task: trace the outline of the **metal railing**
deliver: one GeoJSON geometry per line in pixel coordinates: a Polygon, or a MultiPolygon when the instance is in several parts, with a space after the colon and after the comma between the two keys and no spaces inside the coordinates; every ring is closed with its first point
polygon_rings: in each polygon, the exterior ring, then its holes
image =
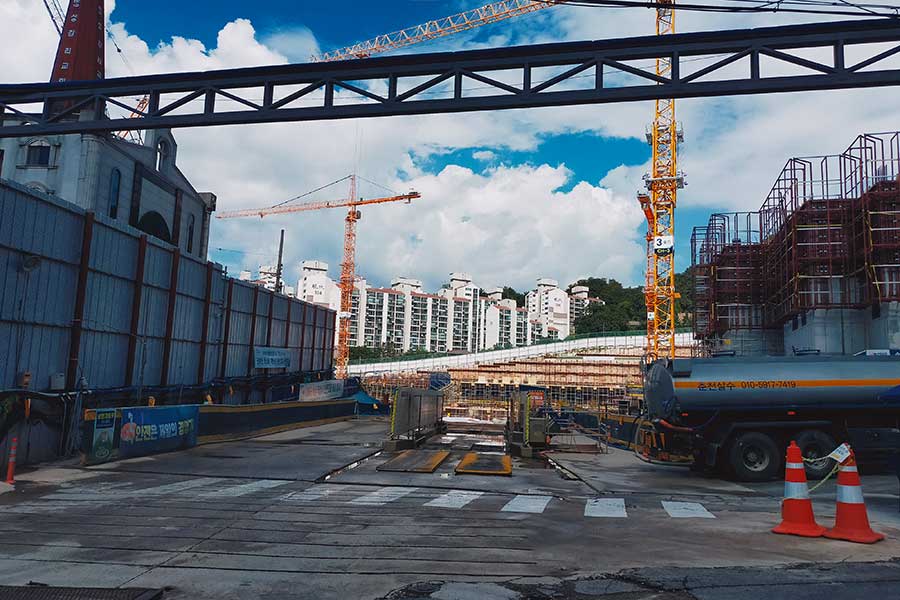
{"type": "MultiPolygon", "coordinates": [[[[502,362],[523,358],[565,353],[596,348],[613,349],[631,349],[644,347],[647,338],[642,330],[630,332],[613,332],[602,334],[586,334],[587,337],[575,336],[559,342],[544,343],[507,349],[424,358],[407,359],[399,358],[376,362],[352,363],[348,368],[350,375],[363,375],[390,372],[423,371],[438,371],[450,368],[502,362]]],[[[689,346],[693,344],[692,335],[689,329],[679,329],[676,335],[676,344],[680,346],[689,346]]]]}

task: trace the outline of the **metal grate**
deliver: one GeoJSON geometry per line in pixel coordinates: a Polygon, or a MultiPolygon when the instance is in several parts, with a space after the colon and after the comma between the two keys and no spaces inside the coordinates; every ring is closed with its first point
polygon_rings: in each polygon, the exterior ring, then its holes
{"type": "Polygon", "coordinates": [[[164,591],[160,589],[134,588],[90,588],[56,587],[31,585],[23,587],[7,586],[0,586],[0,597],[4,600],[156,600],[162,597],[164,591]]]}

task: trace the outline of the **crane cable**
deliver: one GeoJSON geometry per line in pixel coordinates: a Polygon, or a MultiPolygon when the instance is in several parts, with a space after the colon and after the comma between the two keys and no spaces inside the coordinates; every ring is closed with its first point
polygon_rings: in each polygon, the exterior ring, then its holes
{"type": "Polygon", "coordinates": [[[274,205],[269,208],[274,208],[282,206],[300,199],[349,179],[353,176],[351,174],[317,188],[294,197],[274,205]]]}
{"type": "MultiPolygon", "coordinates": [[[[785,13],[846,16],[862,16],[866,15],[890,18],[900,18],[900,6],[881,4],[857,4],[846,1],[834,2],[823,0],[780,0],[774,1],[752,0],[727,0],[733,2],[742,2],[751,6],[735,6],[695,3],[678,3],[678,11],[712,12],[740,14],[755,13],[785,13]],[[824,7],[849,6],[858,10],[824,10],[824,7]],[[872,7],[886,9],[891,12],[876,12],[872,7]],[[801,8],[799,7],[823,7],[823,8],[801,8]]],[[[654,9],[671,7],[671,2],[652,0],[533,0],[540,3],[595,8],[643,8],[654,9]]]]}

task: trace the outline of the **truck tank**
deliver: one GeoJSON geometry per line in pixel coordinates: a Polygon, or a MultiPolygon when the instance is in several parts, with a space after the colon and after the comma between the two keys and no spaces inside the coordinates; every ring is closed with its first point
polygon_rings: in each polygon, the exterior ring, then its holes
{"type": "Polygon", "coordinates": [[[887,391],[900,385],[900,356],[805,356],[750,358],[728,357],[705,359],[677,359],[652,363],[646,375],[644,385],[645,401],[651,416],[677,422],[681,412],[726,410],[749,411],[776,408],[851,408],[900,406],[898,400],[890,400],[887,391]]]}

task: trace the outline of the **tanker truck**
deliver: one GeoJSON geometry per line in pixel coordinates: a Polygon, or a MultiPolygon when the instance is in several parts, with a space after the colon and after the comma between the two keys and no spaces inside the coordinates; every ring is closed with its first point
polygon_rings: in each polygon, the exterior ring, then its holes
{"type": "MultiPolygon", "coordinates": [[[[646,411],[660,436],[674,453],[693,455],[695,468],[722,471],[741,481],[762,481],[776,479],[783,473],[785,449],[790,440],[796,440],[806,458],[823,458],[841,442],[848,441],[859,455],[873,458],[884,457],[900,450],[900,356],[817,356],[746,358],[742,357],[660,360],[649,365],[644,379],[644,396],[646,411]]],[[[812,478],[822,478],[830,472],[834,463],[825,458],[808,464],[807,473],[812,478]]]]}

